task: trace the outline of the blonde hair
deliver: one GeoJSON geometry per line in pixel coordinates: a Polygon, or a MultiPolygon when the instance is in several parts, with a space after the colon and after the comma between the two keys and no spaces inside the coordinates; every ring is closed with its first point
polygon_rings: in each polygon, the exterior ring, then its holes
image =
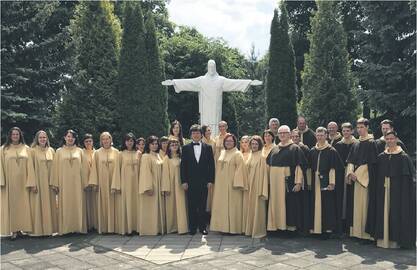
{"type": "MultiPolygon", "coordinates": [[[[250,138],[251,140],[250,136],[246,135],[242,136],[239,142],[242,143],[245,139],[248,143],[249,145],[250,141],[250,138]]],[[[240,150],[243,154],[244,152],[243,150],[240,146],[240,150]]],[[[248,152],[250,152],[250,146],[248,146],[248,152]]]]}
{"type": "Polygon", "coordinates": [[[99,138],[100,140],[100,146],[103,147],[102,142],[103,137],[107,136],[109,137],[111,141],[111,145],[113,145],[112,135],[108,132],[106,131],[101,133],[99,138]]]}
{"type": "Polygon", "coordinates": [[[34,139],[31,145],[32,148],[36,146],[40,146],[39,143],[39,137],[41,133],[44,133],[46,136],[47,140],[45,146],[46,148],[50,147],[49,138],[47,133],[43,130],[40,130],[36,132],[34,139]]]}

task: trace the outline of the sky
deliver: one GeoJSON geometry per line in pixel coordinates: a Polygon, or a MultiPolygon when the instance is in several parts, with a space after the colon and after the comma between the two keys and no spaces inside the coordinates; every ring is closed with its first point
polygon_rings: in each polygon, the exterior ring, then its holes
{"type": "Polygon", "coordinates": [[[245,56],[249,55],[250,49],[253,43],[255,46],[255,51],[259,56],[263,56],[268,49],[270,36],[269,31],[274,9],[277,5],[278,1],[274,0],[171,0],[168,4],[169,19],[179,25],[194,27],[205,36],[213,38],[222,37],[232,47],[238,48],[245,56]]]}

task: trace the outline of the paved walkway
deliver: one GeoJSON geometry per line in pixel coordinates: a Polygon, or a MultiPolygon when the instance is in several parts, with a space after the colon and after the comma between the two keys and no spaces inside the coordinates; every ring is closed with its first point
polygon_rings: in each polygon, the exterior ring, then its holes
{"type": "Polygon", "coordinates": [[[59,237],[35,238],[24,238],[13,241],[2,239],[1,244],[1,269],[178,269],[195,269],[199,270],[212,269],[316,269],[320,270],[333,269],[416,269],[416,250],[389,250],[381,249],[371,245],[364,245],[351,239],[343,240],[322,240],[311,237],[303,237],[271,236],[262,240],[253,240],[247,237],[239,236],[232,236],[210,233],[207,237],[197,233],[195,236],[183,235],[171,235],[146,237],[90,234],[86,235],[74,235],[59,237]]]}

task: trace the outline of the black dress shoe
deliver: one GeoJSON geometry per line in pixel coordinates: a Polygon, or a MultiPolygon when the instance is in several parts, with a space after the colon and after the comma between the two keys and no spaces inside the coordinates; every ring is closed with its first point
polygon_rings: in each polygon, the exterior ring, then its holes
{"type": "Polygon", "coordinates": [[[209,232],[205,229],[201,230],[200,229],[200,233],[203,235],[207,235],[208,233],[209,232]]]}
{"type": "Polygon", "coordinates": [[[191,235],[195,235],[196,234],[196,230],[193,230],[188,233],[191,235]]]}

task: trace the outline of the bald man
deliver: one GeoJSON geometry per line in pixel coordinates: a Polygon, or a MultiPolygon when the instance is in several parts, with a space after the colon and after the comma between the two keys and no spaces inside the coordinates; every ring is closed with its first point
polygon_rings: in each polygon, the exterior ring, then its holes
{"type": "Polygon", "coordinates": [[[329,122],[327,126],[328,136],[327,140],[330,145],[334,147],[337,142],[341,141],[342,137],[343,137],[339,131],[338,133],[338,125],[336,122],[332,121],[333,122],[329,122]]]}

